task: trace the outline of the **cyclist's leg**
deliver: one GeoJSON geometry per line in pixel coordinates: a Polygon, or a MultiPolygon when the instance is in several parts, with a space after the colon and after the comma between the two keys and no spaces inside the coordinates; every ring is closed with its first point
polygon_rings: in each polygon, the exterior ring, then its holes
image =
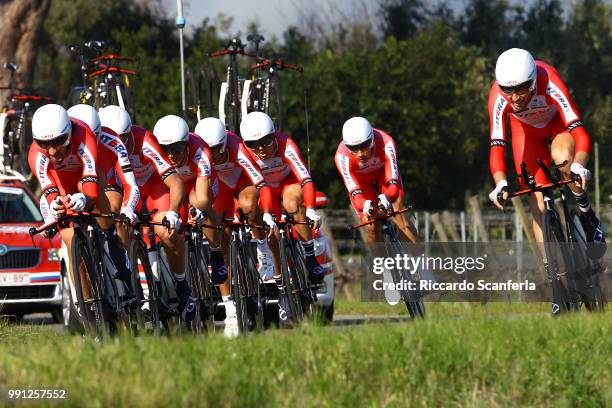
{"type": "MultiPolygon", "coordinates": [[[[251,224],[263,225],[263,214],[259,206],[259,193],[255,186],[243,184],[238,195],[238,206],[251,224]]],[[[278,251],[278,241],[274,235],[268,240],[265,231],[261,229],[255,228],[252,232],[253,238],[257,240],[259,249],[265,254],[272,249],[273,266],[274,270],[271,275],[280,274],[280,259],[278,251]]],[[[265,276],[270,275],[266,271],[265,276]]]]}
{"type": "MultiPolygon", "coordinates": [[[[537,159],[541,159],[548,167],[550,164],[550,155],[548,143],[549,128],[538,129],[522,123],[511,116],[512,143],[516,174],[521,174],[521,163],[525,163],[528,175],[533,175],[537,184],[545,184],[550,182],[543,170],[537,165],[537,159]]],[[[533,218],[532,222],[535,241],[539,244],[538,246],[542,255],[542,259],[545,261],[544,249],[542,243],[544,241],[541,222],[544,209],[544,205],[543,194],[538,192],[530,195],[530,207],[533,218]]],[[[522,188],[527,188],[522,178],[518,178],[522,188]]]]}
{"type": "MultiPolygon", "coordinates": [[[[229,219],[233,218],[235,211],[234,189],[224,183],[220,180],[217,180],[217,189],[215,189],[215,183],[213,183],[213,194],[214,202],[213,202],[211,214],[218,218],[220,224],[225,219],[229,219]]],[[[226,265],[229,263],[229,242],[231,234],[231,230],[227,228],[221,231],[220,238],[221,253],[222,253],[226,265]]],[[[227,302],[231,294],[231,290],[230,286],[231,282],[231,278],[228,272],[228,279],[223,283],[218,286],[219,289],[224,302],[227,302]]]]}
{"type": "MultiPolygon", "coordinates": [[[[315,255],[314,242],[311,229],[308,225],[300,224],[296,224],[294,228],[301,243],[304,253],[304,259],[309,275],[311,282],[318,283],[324,278],[324,270],[319,264],[315,255]]],[[[306,222],[306,211],[303,202],[303,196],[300,184],[295,183],[283,185],[282,198],[282,202],[283,206],[288,213],[292,214],[295,220],[301,222],[306,222]]]]}
{"type": "MultiPolygon", "coordinates": [[[[586,166],[588,159],[588,154],[583,152],[575,152],[576,146],[575,140],[569,132],[563,126],[560,118],[556,118],[552,131],[551,155],[556,164],[560,164],[567,161],[566,165],[559,168],[565,180],[571,180],[570,167],[573,162],[578,162],[586,166]]],[[[568,186],[572,192],[578,204],[580,211],[580,219],[587,235],[587,239],[593,242],[604,243],[603,228],[592,207],[586,190],[575,183],[570,183],[568,186]]],[[[604,252],[606,248],[602,248],[604,252]]]]}
{"type": "MultiPolygon", "coordinates": [[[[362,228],[364,232],[364,237],[366,244],[380,243],[383,241],[380,223],[372,223],[374,224],[367,225],[362,228]]],[[[373,180],[366,180],[362,183],[360,179],[360,184],[362,187],[363,194],[366,200],[370,200],[374,203],[378,202],[377,201],[377,197],[378,193],[373,184],[373,180]]],[[[361,222],[366,222],[370,219],[361,211],[354,209],[361,222]]]]}
{"type": "MultiPolygon", "coordinates": [[[[167,228],[160,226],[154,226],[155,233],[161,240],[165,248],[168,261],[170,268],[176,276],[184,276],[185,269],[184,260],[184,242],[180,234],[176,233],[171,235],[167,228]]],[[[147,184],[152,183],[148,188],[142,189],[149,191],[145,197],[148,210],[155,209],[159,210],[153,216],[153,222],[162,222],[170,205],[170,196],[168,187],[159,179],[149,180],[147,184]]]]}
{"type": "MultiPolygon", "coordinates": [[[[209,243],[210,253],[210,261],[212,272],[210,276],[213,284],[221,284],[227,280],[227,268],[221,250],[221,238],[222,232],[218,230],[208,228],[204,228],[202,231],[209,243]]],[[[213,209],[214,196],[209,194],[210,199],[208,205],[202,210],[205,215],[204,221],[208,224],[217,226],[221,225],[220,219],[213,209]]],[[[195,186],[189,192],[188,200],[184,203],[181,215],[182,219],[186,221],[189,217],[188,210],[189,205],[197,204],[195,186]]]]}
{"type": "MultiPolygon", "coordinates": [[[[416,243],[418,240],[418,234],[414,226],[409,218],[408,219],[404,213],[391,218],[391,220],[397,227],[400,240],[407,242],[416,243]]],[[[404,194],[403,185],[400,179],[399,188],[399,195],[392,203],[394,211],[401,210],[404,206],[404,194]]],[[[381,174],[379,181],[379,185],[384,185],[384,174],[381,174]]],[[[385,192],[383,187],[383,192],[385,192]]]]}

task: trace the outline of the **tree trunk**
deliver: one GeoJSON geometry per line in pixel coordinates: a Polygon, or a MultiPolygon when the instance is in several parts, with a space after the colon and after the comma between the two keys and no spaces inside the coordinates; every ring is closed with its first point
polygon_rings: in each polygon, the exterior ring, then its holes
{"type": "MultiPolygon", "coordinates": [[[[15,73],[15,86],[20,87],[28,87],[31,83],[36,56],[36,41],[49,8],[50,0],[0,0],[0,66],[7,62],[15,63],[18,67],[15,73]]],[[[10,75],[4,68],[0,68],[0,86],[8,86],[10,75]]],[[[7,92],[2,92],[3,100],[7,92]]]]}

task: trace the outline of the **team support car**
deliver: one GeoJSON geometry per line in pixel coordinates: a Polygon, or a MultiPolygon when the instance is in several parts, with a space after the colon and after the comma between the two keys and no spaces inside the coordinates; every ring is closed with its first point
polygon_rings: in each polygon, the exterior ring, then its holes
{"type": "Polygon", "coordinates": [[[60,243],[59,236],[48,239],[41,236],[30,237],[29,228],[41,226],[43,220],[39,208],[38,198],[34,196],[28,187],[23,176],[9,169],[0,170],[0,314],[12,316],[18,321],[27,313],[50,312],[57,323],[63,321],[62,306],[63,295],[62,286],[62,278],[58,252],[60,243]]]}

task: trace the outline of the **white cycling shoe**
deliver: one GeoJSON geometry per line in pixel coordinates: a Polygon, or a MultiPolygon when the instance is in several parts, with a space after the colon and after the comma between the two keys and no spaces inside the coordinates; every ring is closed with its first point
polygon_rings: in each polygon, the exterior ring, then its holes
{"type": "Polygon", "coordinates": [[[272,279],[274,275],[274,268],[273,257],[270,249],[266,241],[262,243],[258,243],[257,248],[258,271],[263,281],[266,281],[272,279]]]}
{"type": "Polygon", "coordinates": [[[225,324],[224,333],[224,337],[229,339],[237,337],[239,334],[238,320],[237,318],[235,302],[232,300],[225,301],[226,318],[224,322],[225,324]]]}

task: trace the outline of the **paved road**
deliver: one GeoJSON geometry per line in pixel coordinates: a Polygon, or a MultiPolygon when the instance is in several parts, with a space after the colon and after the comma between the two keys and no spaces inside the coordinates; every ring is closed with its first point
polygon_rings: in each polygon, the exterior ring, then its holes
{"type": "MultiPolygon", "coordinates": [[[[411,320],[408,316],[376,316],[354,315],[339,315],[334,317],[334,326],[339,326],[337,327],[360,325],[367,323],[400,322],[406,322],[411,320]]],[[[44,325],[59,332],[64,330],[62,324],[55,324],[50,314],[43,313],[31,314],[24,317],[23,324],[44,325]]]]}

